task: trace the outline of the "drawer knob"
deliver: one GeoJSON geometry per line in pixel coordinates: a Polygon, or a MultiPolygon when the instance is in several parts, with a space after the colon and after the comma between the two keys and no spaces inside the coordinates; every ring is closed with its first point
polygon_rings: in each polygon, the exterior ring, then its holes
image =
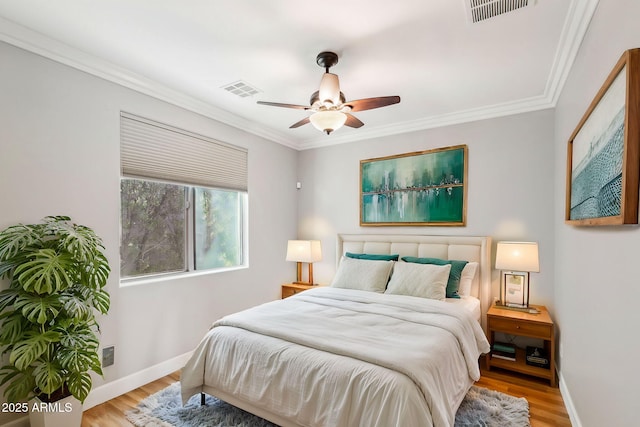
{"type": "Polygon", "coordinates": [[[520,326],[518,325],[516,325],[516,329],[520,329],[520,326]]]}

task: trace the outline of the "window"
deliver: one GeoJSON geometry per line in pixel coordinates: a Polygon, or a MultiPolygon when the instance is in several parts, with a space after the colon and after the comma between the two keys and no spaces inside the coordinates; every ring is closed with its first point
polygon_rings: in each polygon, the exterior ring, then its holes
{"type": "Polygon", "coordinates": [[[186,241],[187,231],[187,213],[186,188],[182,186],[134,179],[121,179],[121,278],[133,277],[152,274],[187,271],[186,241]]]}
{"type": "Polygon", "coordinates": [[[199,188],[195,188],[195,219],[194,223],[195,245],[195,270],[236,266],[242,264],[242,221],[244,206],[242,196],[239,192],[199,188]]]}
{"type": "Polygon", "coordinates": [[[123,113],[121,117],[121,164],[122,168],[121,189],[121,279],[125,280],[153,276],[242,266],[246,264],[246,210],[247,204],[246,181],[246,150],[123,113]]]}

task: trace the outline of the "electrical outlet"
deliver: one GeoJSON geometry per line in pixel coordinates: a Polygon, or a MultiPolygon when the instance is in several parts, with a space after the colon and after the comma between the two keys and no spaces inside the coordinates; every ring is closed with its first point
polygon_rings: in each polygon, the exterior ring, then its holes
{"type": "Polygon", "coordinates": [[[114,357],[115,349],[114,345],[109,347],[103,348],[102,355],[102,366],[105,367],[110,366],[114,364],[114,357]]]}

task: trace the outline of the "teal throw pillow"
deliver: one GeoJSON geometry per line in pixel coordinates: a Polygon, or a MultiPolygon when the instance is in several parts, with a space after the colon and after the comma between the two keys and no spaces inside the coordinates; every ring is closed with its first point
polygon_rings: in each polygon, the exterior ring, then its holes
{"type": "Polygon", "coordinates": [[[388,255],[384,254],[378,254],[354,253],[346,252],[344,256],[351,258],[367,260],[371,260],[394,261],[398,261],[399,257],[399,254],[388,255]]]}
{"type": "Polygon", "coordinates": [[[461,274],[468,261],[456,260],[445,260],[437,258],[429,258],[411,257],[407,256],[402,258],[403,261],[408,262],[425,264],[444,265],[450,264],[451,268],[446,288],[446,298],[461,298],[458,294],[459,285],[460,285],[461,274]]]}

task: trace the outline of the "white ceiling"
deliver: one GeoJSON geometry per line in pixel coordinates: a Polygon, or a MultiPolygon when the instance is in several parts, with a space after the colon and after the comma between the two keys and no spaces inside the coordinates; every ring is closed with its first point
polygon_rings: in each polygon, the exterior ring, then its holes
{"type": "Polygon", "coordinates": [[[7,42],[168,101],[293,148],[302,149],[553,107],[598,0],[535,0],[534,5],[474,24],[469,21],[464,0],[326,0],[318,1],[280,0],[263,1],[247,0],[0,0],[0,39],[7,42]],[[399,94],[402,103],[384,108],[353,113],[366,124],[358,129],[343,127],[328,137],[309,125],[289,130],[289,126],[309,114],[305,111],[256,105],[257,100],[307,105],[311,93],[317,90],[323,70],[316,64],[316,55],[325,49],[338,53],[340,62],[330,70],[338,75],[347,100],[399,94]],[[226,91],[221,87],[240,80],[260,89],[260,93],[243,99],[226,91]]]}

